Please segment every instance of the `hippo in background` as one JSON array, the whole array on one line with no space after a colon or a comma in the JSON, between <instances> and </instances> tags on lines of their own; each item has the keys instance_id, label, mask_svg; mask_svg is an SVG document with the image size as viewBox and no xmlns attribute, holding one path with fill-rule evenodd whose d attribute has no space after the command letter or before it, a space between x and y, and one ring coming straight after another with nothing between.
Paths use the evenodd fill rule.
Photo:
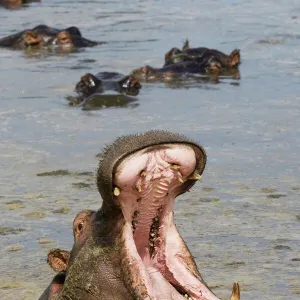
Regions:
<instances>
[{"instance_id":1,"label":"hippo in background","mask_svg":"<svg viewBox=\"0 0 300 300\"><path fill-rule=\"evenodd\" d=\"M101 209L90 215L87 222L88 226L80 226L83 230L80 238L76 240L70 254L67 264L65 280L50 298L51 300L74 299L90 300L99 299L117 299L121 300L146 299L164 300L168 299L219 300L205 283L186 244L185 244L176 227L173 216L173 202L177 196L189 190L201 176L204 170L206 162L206 155L204 149L198 144L184 136L164 131L150 131L143 134L125 136L117 139L114 143L104 149L97 173L97 186L103 200ZM234 283L231 300L240 300L238 283ZM42 300L49 299L45 296Z\"/></svg>"},{"instance_id":2,"label":"hippo in background","mask_svg":"<svg viewBox=\"0 0 300 300\"><path fill-rule=\"evenodd\" d=\"M141 85L135 77L131 75L127 76L114 72L101 72L95 75L88 73L82 76L80 80L75 86L75 90L79 97L67 97L70 106L79 105L86 109L99 106L100 107L125 106L129 103L137 100L130 96L137 96L141 88ZM110 94L110 92L115 92L118 94Z\"/></svg>"},{"instance_id":3,"label":"hippo in background","mask_svg":"<svg viewBox=\"0 0 300 300\"><path fill-rule=\"evenodd\" d=\"M220 51L203 47L195 48L189 48L189 41L187 40L181 50L177 48L173 48L165 54L165 62L162 68L154 68L147 65L143 67L133 70L131 74L141 81L161 81L165 82L177 80L181 78L187 78L191 75L200 75L208 77L214 82L220 76L229 76L235 79L239 79L240 77L239 72L237 67L240 63L240 53L238 49L233 50L230 55L225 54Z\"/></svg>"},{"instance_id":4,"label":"hippo in background","mask_svg":"<svg viewBox=\"0 0 300 300\"><path fill-rule=\"evenodd\" d=\"M0 5L1 5L8 9L16 9L21 7L25 4L31 3L34 2L42 2L39 0L0 0Z\"/></svg>"},{"instance_id":5,"label":"hippo in background","mask_svg":"<svg viewBox=\"0 0 300 300\"><path fill-rule=\"evenodd\" d=\"M218 50L204 47L190 48L188 39L186 41L182 49L174 48L168 51L165 55L165 62L164 67L174 64L182 62L191 61L201 62L208 58L214 58L214 60L220 63L222 69L226 70L230 69L235 68L240 64L240 49L235 49L228 55Z\"/></svg>"},{"instance_id":6,"label":"hippo in background","mask_svg":"<svg viewBox=\"0 0 300 300\"><path fill-rule=\"evenodd\" d=\"M187 78L191 75L202 75L211 76L213 80L216 77L220 74L222 68L220 63L212 57L208 57L200 61L184 61L165 66L161 68L154 68L148 65L137 69L134 69L131 73L134 77L141 81L149 82L153 82L160 81L165 82L178 80L183 78Z\"/></svg>"},{"instance_id":7,"label":"hippo in background","mask_svg":"<svg viewBox=\"0 0 300 300\"><path fill-rule=\"evenodd\" d=\"M27 29L12 35L7 36L1 39L0 40L0 47L3 47L15 49L38 49L47 47L51 48L55 47L68 48L73 49L71 48L91 47L105 43L106 42L98 42L86 39L87 38L82 37L80 30L74 26L69 27L65 29L59 29L50 27L46 25L39 25L31 29Z\"/></svg>"}]
</instances>

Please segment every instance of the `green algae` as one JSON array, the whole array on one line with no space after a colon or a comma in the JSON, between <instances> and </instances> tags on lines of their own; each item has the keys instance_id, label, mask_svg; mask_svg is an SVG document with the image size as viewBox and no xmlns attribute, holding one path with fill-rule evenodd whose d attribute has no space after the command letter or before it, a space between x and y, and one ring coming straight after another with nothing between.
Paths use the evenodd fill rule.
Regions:
<instances>
[{"instance_id":1,"label":"green algae","mask_svg":"<svg viewBox=\"0 0 300 300\"><path fill-rule=\"evenodd\" d=\"M69 214L67 213L71 212L72 209L69 207L61 207L61 208L51 211L56 214Z\"/></svg>"}]
</instances>

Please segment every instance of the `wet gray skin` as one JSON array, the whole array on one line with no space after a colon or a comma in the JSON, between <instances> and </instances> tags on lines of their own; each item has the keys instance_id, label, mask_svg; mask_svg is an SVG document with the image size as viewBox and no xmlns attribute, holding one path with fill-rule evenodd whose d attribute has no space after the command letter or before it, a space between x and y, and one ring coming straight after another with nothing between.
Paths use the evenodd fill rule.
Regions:
<instances>
[{"instance_id":1,"label":"wet gray skin","mask_svg":"<svg viewBox=\"0 0 300 300\"><path fill-rule=\"evenodd\" d=\"M90 234L83 243L75 243L72 249L65 280L62 291L52 299L189 299L214 300L218 299L209 289L204 282L188 249L177 230L173 220L173 202L176 197L190 189L199 178L205 168L206 160L206 155L202 147L183 136L164 131L152 131L142 134L121 137L105 149L97 173L97 185L103 200L102 206L91 218Z\"/></svg>"}]
</instances>

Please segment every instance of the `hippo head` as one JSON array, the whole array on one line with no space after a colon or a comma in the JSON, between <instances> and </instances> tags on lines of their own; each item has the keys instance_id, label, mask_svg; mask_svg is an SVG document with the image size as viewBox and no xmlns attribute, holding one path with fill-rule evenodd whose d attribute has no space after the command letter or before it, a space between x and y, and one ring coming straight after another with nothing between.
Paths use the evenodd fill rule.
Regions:
<instances>
[{"instance_id":1,"label":"hippo head","mask_svg":"<svg viewBox=\"0 0 300 300\"><path fill-rule=\"evenodd\" d=\"M201 146L184 136L164 131L150 131L143 134L125 136L118 139L104 150L97 173L97 185L103 200L101 208L95 213L81 217L77 215L78 222L74 220L75 236L77 230L80 238L76 240L72 249L68 265L66 279L59 299L155 299L159 300L172 299L187 299L214 300L218 299L206 285L199 272L192 256L176 228L173 216L173 205L175 198L189 190L201 176L204 170L206 162L206 155L204 150ZM231 300L237 300L237 286Z\"/></svg>"}]
</instances>

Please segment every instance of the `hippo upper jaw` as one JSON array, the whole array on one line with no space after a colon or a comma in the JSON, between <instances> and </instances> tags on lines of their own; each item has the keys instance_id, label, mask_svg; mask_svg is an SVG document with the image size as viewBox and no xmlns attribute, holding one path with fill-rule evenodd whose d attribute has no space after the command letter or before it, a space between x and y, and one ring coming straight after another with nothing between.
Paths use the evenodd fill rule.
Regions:
<instances>
[{"instance_id":1,"label":"hippo upper jaw","mask_svg":"<svg viewBox=\"0 0 300 300\"><path fill-rule=\"evenodd\" d=\"M134 153L121 161L116 168L114 175L114 200L121 209L125 223L121 233L121 245L122 269L126 283L132 294L147 295L144 299L187 299L214 300L218 299L203 282L192 257L176 228L173 218L173 202L178 195L185 192L187 188L186 182L198 180L201 176L196 172L197 161L196 150L192 146L184 144L164 144L157 146L149 147Z\"/></svg>"}]
</instances>

